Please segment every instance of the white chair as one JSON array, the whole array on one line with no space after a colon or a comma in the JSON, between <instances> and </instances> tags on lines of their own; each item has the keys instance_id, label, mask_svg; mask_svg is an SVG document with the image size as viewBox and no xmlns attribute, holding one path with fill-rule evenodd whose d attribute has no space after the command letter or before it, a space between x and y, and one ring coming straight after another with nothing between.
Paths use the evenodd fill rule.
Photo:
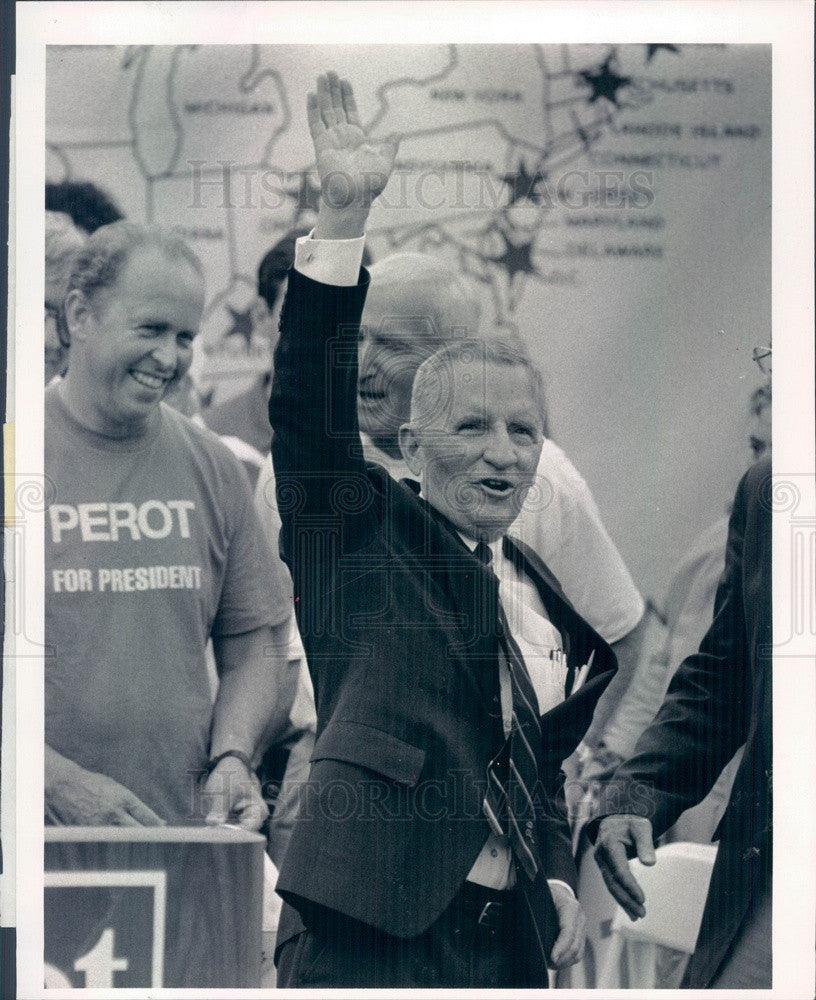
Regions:
<instances>
[{"instance_id":1,"label":"white chair","mask_svg":"<svg viewBox=\"0 0 816 1000\"><path fill-rule=\"evenodd\" d=\"M596 985L601 988L678 988L686 965L695 947L718 845L676 842L656 848L656 865L646 867L636 859L630 860L630 869L644 891L646 915L633 922L620 907L616 906L611 925L611 938Z\"/></svg>"}]
</instances>

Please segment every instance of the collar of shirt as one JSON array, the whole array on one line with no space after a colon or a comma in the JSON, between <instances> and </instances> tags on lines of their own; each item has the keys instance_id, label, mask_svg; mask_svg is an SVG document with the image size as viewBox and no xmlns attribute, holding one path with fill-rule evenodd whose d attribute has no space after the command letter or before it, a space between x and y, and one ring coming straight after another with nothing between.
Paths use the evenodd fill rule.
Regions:
<instances>
[{"instance_id":1,"label":"collar of shirt","mask_svg":"<svg viewBox=\"0 0 816 1000\"><path fill-rule=\"evenodd\" d=\"M510 615L509 604L519 602L533 610L541 616L546 618L546 612L537 589L530 578L519 569L504 553L504 538L500 538L485 543L492 553L490 567L500 582L500 595L506 614ZM459 531L459 537L472 553L476 549L478 542L469 536ZM512 619L509 624L515 636L516 631Z\"/></svg>"}]
</instances>

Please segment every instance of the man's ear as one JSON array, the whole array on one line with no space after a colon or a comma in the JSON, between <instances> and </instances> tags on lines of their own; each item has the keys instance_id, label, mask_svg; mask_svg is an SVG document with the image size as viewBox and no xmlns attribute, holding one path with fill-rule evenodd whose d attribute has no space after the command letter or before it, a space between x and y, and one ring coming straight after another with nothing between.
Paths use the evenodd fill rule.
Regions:
<instances>
[{"instance_id":1,"label":"man's ear","mask_svg":"<svg viewBox=\"0 0 816 1000\"><path fill-rule=\"evenodd\" d=\"M84 294L78 289L73 289L67 295L64 302L64 312L65 320L70 336L71 342L81 341L86 338L85 326L91 314L91 307Z\"/></svg>"},{"instance_id":2,"label":"man's ear","mask_svg":"<svg viewBox=\"0 0 816 1000\"><path fill-rule=\"evenodd\" d=\"M420 442L418 437L411 425L406 423L401 426L399 430L399 445L405 462L414 475L421 478L424 467L419 455Z\"/></svg>"}]
</instances>

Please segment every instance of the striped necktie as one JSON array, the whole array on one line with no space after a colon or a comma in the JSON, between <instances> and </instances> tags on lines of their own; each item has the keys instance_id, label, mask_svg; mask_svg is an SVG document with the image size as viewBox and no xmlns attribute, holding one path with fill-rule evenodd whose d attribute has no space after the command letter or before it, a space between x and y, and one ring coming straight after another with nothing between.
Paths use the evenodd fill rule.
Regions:
<instances>
[{"instance_id":1,"label":"striped necktie","mask_svg":"<svg viewBox=\"0 0 816 1000\"><path fill-rule=\"evenodd\" d=\"M540 746L541 732L536 695L521 653L510 631L500 598L496 609L499 652L507 667L511 683L512 703L512 717L510 735L501 753L489 763L487 771L487 788L483 803L485 815L492 830L498 835L506 835L517 860L532 883L541 867L537 832L536 811L533 796L537 793L538 767L535 748ZM492 552L484 542L479 542L473 553L493 572L491 565Z\"/></svg>"}]
</instances>

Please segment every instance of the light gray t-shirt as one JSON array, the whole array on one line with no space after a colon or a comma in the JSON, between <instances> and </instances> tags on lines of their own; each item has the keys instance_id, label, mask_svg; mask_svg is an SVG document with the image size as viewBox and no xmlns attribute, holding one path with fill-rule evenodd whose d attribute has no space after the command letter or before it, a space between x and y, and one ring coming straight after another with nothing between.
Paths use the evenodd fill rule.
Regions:
<instances>
[{"instance_id":1,"label":"light gray t-shirt","mask_svg":"<svg viewBox=\"0 0 816 1000\"><path fill-rule=\"evenodd\" d=\"M194 818L197 772L206 761L213 705L204 661L208 637L235 635L287 620L291 610L290 586L272 559L254 509L246 474L229 450L212 435L162 403L159 418L143 436L119 440L87 431L67 411L55 386L45 392L45 471L50 495L45 520L45 735L49 746L87 769L106 774L127 787L163 818L174 823Z\"/></svg>"}]
</instances>

